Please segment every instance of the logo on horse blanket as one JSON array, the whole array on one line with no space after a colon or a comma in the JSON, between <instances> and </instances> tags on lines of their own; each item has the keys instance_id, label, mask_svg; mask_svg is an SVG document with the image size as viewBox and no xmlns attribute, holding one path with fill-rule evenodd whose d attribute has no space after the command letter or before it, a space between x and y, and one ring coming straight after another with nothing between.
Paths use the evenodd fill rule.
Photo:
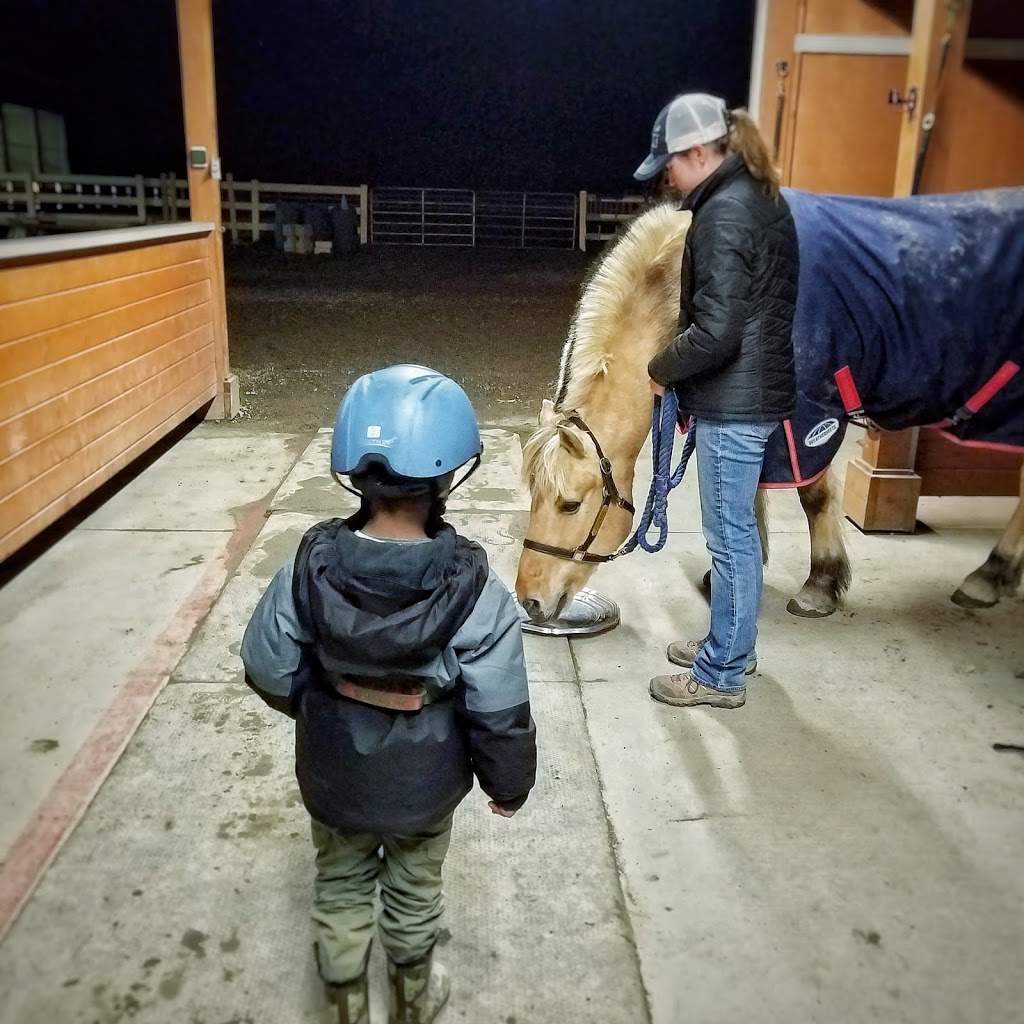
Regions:
<instances>
[{"instance_id":1,"label":"logo on horse blanket","mask_svg":"<svg viewBox=\"0 0 1024 1024\"><path fill-rule=\"evenodd\" d=\"M989 445L1024 447L1024 370L1024 291L1024 188L895 199L819 195L783 189L795 219L800 247L799 291L793 333L798 399L796 415L770 438L761 485L788 487L809 483L826 470L841 445L850 413L860 412L885 429L934 425L958 439ZM846 378L842 392L835 375Z\"/></svg>"}]
</instances>

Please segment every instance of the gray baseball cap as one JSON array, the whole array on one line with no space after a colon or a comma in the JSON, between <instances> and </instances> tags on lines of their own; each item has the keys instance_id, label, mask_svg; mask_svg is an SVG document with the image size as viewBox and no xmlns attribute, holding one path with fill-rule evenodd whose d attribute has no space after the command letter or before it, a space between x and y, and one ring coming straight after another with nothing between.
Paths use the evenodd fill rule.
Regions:
<instances>
[{"instance_id":1,"label":"gray baseball cap","mask_svg":"<svg viewBox=\"0 0 1024 1024\"><path fill-rule=\"evenodd\" d=\"M650 153L633 174L636 179L642 181L649 180L662 171L667 164L672 154L686 151L695 145L712 142L728 135L727 106L723 99L708 94L694 93L679 95L661 110L654 123Z\"/></svg>"}]
</instances>

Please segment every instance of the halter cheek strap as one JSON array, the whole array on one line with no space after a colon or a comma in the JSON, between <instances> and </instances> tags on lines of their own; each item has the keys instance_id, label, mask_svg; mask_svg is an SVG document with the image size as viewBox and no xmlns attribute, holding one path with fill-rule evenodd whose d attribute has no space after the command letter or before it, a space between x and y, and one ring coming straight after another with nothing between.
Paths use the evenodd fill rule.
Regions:
<instances>
[{"instance_id":1,"label":"halter cheek strap","mask_svg":"<svg viewBox=\"0 0 1024 1024\"><path fill-rule=\"evenodd\" d=\"M612 504L623 509L632 516L636 513L634 506L620 495L614 481L612 464L605 455L597 438L579 414L574 411L564 415L565 422L575 426L589 436L593 443L599 459L599 468L602 480L602 503L586 539L574 549L554 546L535 541L528 538L524 541L524 548L576 562L595 563L604 563L619 557L620 551L604 554L590 553L589 549L596 539Z\"/></svg>"}]
</instances>

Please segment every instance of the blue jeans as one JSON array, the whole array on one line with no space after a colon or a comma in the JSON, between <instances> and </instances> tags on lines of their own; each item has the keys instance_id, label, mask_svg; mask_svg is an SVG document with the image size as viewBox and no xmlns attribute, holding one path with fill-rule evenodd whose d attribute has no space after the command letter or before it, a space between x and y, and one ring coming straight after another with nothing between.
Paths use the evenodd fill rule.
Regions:
<instances>
[{"instance_id":1,"label":"blue jeans","mask_svg":"<svg viewBox=\"0 0 1024 1024\"><path fill-rule=\"evenodd\" d=\"M757 634L756 623L763 587L762 551L754 512L754 502L768 440L778 423L728 422L699 419L696 428L696 444L703 531L712 560L710 632L691 670L693 678L708 687L725 691L742 689L748 657L754 652Z\"/></svg>"}]
</instances>

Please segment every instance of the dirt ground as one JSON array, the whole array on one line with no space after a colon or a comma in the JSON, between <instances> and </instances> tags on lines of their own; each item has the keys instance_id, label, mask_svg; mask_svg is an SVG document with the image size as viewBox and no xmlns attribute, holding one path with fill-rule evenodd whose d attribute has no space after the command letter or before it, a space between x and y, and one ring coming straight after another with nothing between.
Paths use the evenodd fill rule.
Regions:
<instances>
[{"instance_id":1,"label":"dirt ground","mask_svg":"<svg viewBox=\"0 0 1024 1024\"><path fill-rule=\"evenodd\" d=\"M228 319L231 366L239 376L242 413L236 423L260 425L273 430L303 432L332 424L340 397L355 377L393 362L422 362L450 375L466 387L482 423L520 429L535 422L542 398L550 395L572 311L593 254L540 251L387 247L343 257L285 255L266 248L228 249L226 260Z\"/></svg>"}]
</instances>

